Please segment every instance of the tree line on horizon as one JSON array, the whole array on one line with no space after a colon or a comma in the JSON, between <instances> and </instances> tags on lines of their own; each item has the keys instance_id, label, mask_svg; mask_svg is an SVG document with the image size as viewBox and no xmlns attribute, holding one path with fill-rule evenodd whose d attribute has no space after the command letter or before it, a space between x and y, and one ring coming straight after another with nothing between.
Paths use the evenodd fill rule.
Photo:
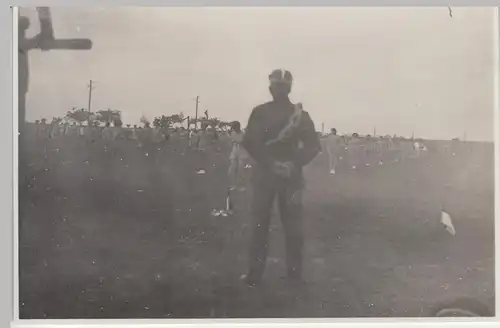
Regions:
<instances>
[{"instance_id":1,"label":"tree line on horizon","mask_svg":"<svg viewBox=\"0 0 500 328\"><path fill-rule=\"evenodd\" d=\"M53 117L51 123L58 125L64 122L68 122L82 126L86 125L99 126L102 124L106 126L123 127L122 115L121 111L110 109L99 110L95 112L91 112L84 108L73 107L64 117ZM140 123L144 129L152 127L159 128L170 128L185 124L188 129L193 125L205 129L210 126L215 129L226 130L230 128L232 122L224 121L216 117L209 117L206 111L205 116L197 119L186 116L182 112L178 114L166 115L161 115L153 118L151 123L144 115L140 118ZM40 120L36 120L35 123L47 124L47 119L43 118ZM127 129L132 127L132 124L126 124Z\"/></svg>"},{"instance_id":2,"label":"tree line on horizon","mask_svg":"<svg viewBox=\"0 0 500 328\"><path fill-rule=\"evenodd\" d=\"M220 130L225 131L230 129L234 121L224 121L216 117L209 117L207 110L204 116L197 119L186 116L181 112L177 114L167 115L161 115L153 118L152 123L143 115L140 119L141 128L149 128L153 127L158 128L165 129L183 126L185 123L185 128L189 129L193 126L198 127L204 130L209 127ZM106 126L123 127L122 115L121 111L110 109L99 110L95 112L90 112L84 108L73 107L63 118L59 117L53 117L51 123L58 125L64 122L73 123L83 127L85 123L94 126L99 126L102 124ZM47 119L43 118L40 120L36 120L35 123L47 124ZM399 138L405 139L407 138L386 135L382 138ZM126 128L137 128L137 125L125 124ZM452 138L451 141L461 141L460 138ZM424 140L421 138L416 138L412 137L411 140ZM367 137L371 137L369 134Z\"/></svg>"}]
</instances>

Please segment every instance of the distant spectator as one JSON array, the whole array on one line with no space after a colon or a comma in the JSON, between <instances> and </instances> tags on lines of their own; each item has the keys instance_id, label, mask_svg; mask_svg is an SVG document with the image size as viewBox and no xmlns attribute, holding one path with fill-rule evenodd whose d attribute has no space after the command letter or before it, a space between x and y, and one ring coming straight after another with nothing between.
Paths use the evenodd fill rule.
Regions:
<instances>
[{"instance_id":1,"label":"distant spectator","mask_svg":"<svg viewBox=\"0 0 500 328\"><path fill-rule=\"evenodd\" d=\"M334 127L330 131L330 133L325 140L325 147L328 155L329 161L329 170L330 174L335 174L336 172L338 162L341 156L342 146L341 138L337 135L337 131Z\"/></svg>"},{"instance_id":2,"label":"distant spectator","mask_svg":"<svg viewBox=\"0 0 500 328\"><path fill-rule=\"evenodd\" d=\"M244 170L246 163L248 160L248 155L244 148L240 145L243 139L244 134L241 130L241 126L239 122L236 121L231 124L230 138L232 147L229 159L230 161L229 171L230 187L232 190L238 187L242 192L245 188L242 184L244 181Z\"/></svg>"}]
</instances>

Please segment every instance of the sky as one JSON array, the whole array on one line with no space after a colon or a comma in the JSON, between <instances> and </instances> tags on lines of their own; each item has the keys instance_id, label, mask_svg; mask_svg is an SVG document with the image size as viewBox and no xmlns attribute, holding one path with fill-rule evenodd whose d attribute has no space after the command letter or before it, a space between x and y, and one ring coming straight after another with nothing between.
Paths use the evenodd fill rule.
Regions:
<instances>
[{"instance_id":1,"label":"sky","mask_svg":"<svg viewBox=\"0 0 500 328\"><path fill-rule=\"evenodd\" d=\"M88 107L88 81L95 81L92 97L92 110L112 108L121 111L124 124L137 124L143 114L151 121L155 116L179 113L194 116L196 95L200 97L199 116L207 109L210 115L226 120L240 120L244 127L254 107L271 99L268 89L268 75L275 68L289 69L295 78L291 96L292 102L301 102L313 119L317 130L335 128L341 133L384 134L440 139L462 138L466 134L467 140L493 141L494 72L493 9L482 7L453 8L453 18L446 7L413 8L337 8L333 7L287 8L258 8L78 7L55 7L52 12L55 35L59 38L91 38L94 45L91 51L57 50L45 52L34 50L30 52L31 77L27 105L27 120L62 116L73 107ZM32 22L28 35L35 35L39 30L35 8L23 8L20 13L29 17Z\"/></svg>"}]
</instances>

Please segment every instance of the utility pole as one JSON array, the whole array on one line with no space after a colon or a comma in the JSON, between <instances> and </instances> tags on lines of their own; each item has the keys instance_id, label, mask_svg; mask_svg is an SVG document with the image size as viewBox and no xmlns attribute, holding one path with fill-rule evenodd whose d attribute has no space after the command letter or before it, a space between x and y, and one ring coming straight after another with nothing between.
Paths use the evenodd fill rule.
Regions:
<instances>
[{"instance_id":1,"label":"utility pole","mask_svg":"<svg viewBox=\"0 0 500 328\"><path fill-rule=\"evenodd\" d=\"M373 135L375 138L376 134L376 126L374 128Z\"/></svg>"},{"instance_id":2,"label":"utility pole","mask_svg":"<svg viewBox=\"0 0 500 328\"><path fill-rule=\"evenodd\" d=\"M322 127L321 130L322 128L321 132L323 136L324 134L324 123L322 123Z\"/></svg>"},{"instance_id":3,"label":"utility pole","mask_svg":"<svg viewBox=\"0 0 500 328\"><path fill-rule=\"evenodd\" d=\"M197 96L196 99L196 105L195 120L195 127L197 130L198 122L198 112L199 100L199 96Z\"/></svg>"},{"instance_id":4,"label":"utility pole","mask_svg":"<svg viewBox=\"0 0 500 328\"><path fill-rule=\"evenodd\" d=\"M93 80L90 80L90 82L88 86L89 90L88 101L88 127L92 126L91 125L91 120L90 116L91 110L92 90L94 89L93 82Z\"/></svg>"}]
</instances>

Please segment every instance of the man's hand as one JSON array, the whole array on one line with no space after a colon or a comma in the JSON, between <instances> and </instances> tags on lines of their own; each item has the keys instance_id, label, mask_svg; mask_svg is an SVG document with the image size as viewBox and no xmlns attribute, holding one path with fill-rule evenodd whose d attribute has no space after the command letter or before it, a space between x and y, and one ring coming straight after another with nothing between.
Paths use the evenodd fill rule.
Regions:
<instances>
[{"instance_id":1,"label":"man's hand","mask_svg":"<svg viewBox=\"0 0 500 328\"><path fill-rule=\"evenodd\" d=\"M52 40L47 38L41 34L38 34L36 37L37 41L37 44L40 50L41 49L43 51L47 51L51 49L50 45Z\"/></svg>"},{"instance_id":2,"label":"man's hand","mask_svg":"<svg viewBox=\"0 0 500 328\"><path fill-rule=\"evenodd\" d=\"M292 162L283 162L275 161L273 167L273 172L278 176L284 178L290 178L294 169L294 166Z\"/></svg>"}]
</instances>

